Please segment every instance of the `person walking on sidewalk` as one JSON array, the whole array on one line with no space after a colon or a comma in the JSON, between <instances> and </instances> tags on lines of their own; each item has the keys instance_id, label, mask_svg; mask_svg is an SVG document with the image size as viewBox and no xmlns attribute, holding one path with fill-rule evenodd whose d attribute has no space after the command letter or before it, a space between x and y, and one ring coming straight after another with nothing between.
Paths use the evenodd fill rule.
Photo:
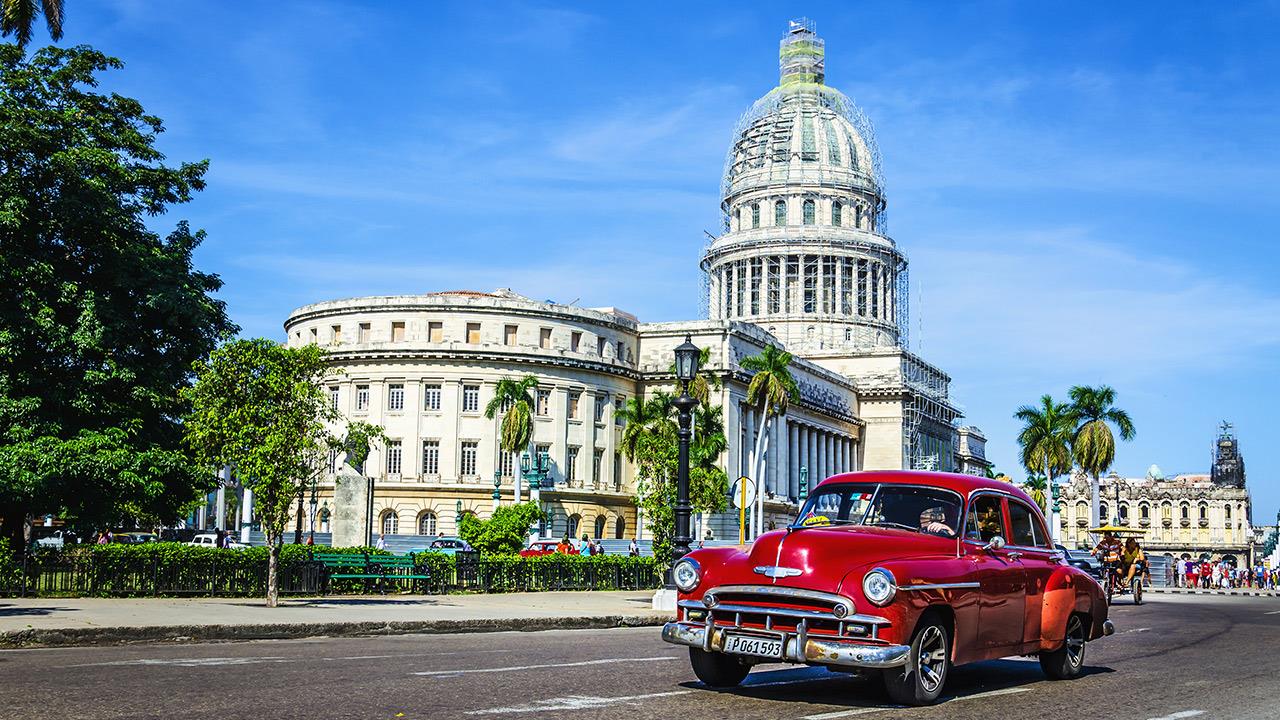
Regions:
<instances>
[{"instance_id":1,"label":"person walking on sidewalk","mask_svg":"<svg viewBox=\"0 0 1280 720\"><path fill-rule=\"evenodd\" d=\"M633 537L630 542L628 549L628 553L630 557L639 557L640 553L637 541L635 537Z\"/></svg>"},{"instance_id":2,"label":"person walking on sidewalk","mask_svg":"<svg viewBox=\"0 0 1280 720\"><path fill-rule=\"evenodd\" d=\"M384 537L382 534L379 534L375 547L378 550L385 550L386 548Z\"/></svg>"}]
</instances>

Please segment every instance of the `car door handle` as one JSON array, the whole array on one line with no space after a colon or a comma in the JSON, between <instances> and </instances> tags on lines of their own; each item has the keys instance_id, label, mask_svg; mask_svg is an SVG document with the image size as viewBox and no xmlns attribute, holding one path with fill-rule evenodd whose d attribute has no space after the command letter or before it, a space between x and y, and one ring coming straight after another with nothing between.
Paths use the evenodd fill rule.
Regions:
<instances>
[{"instance_id":1,"label":"car door handle","mask_svg":"<svg viewBox=\"0 0 1280 720\"><path fill-rule=\"evenodd\" d=\"M1023 555L1023 553L1015 551L1010 551L1012 552L1007 553L1008 558L1012 560L1016 560L1020 559Z\"/></svg>"}]
</instances>

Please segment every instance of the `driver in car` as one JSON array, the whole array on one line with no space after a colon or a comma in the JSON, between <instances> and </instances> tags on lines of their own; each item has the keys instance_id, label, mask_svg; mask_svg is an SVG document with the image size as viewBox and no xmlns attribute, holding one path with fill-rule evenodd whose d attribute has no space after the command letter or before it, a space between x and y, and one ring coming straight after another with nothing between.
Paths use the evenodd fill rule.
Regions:
<instances>
[{"instance_id":1,"label":"driver in car","mask_svg":"<svg viewBox=\"0 0 1280 720\"><path fill-rule=\"evenodd\" d=\"M953 529L945 523L945 514L944 510L940 505L923 510L920 514L919 519L919 527L921 532L925 533L938 535L946 537L954 537L955 533Z\"/></svg>"}]
</instances>

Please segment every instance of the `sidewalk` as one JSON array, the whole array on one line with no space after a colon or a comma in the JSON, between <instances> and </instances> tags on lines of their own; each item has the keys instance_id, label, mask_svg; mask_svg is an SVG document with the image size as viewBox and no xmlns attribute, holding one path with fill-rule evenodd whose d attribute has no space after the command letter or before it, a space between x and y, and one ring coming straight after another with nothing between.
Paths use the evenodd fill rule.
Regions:
<instances>
[{"instance_id":1,"label":"sidewalk","mask_svg":"<svg viewBox=\"0 0 1280 720\"><path fill-rule=\"evenodd\" d=\"M1280 597L1280 591L1245 588L1221 589L1191 588L1175 587L1146 587L1146 592L1180 594L1202 594L1225 595Z\"/></svg>"},{"instance_id":2,"label":"sidewalk","mask_svg":"<svg viewBox=\"0 0 1280 720\"><path fill-rule=\"evenodd\" d=\"M653 591L625 592L553 592L469 595L354 597L339 596L282 600L280 608L267 608L262 598L147 598L125 599L81 598L0 598L0 647L121 644L133 642L271 639L320 636L479 632L596 628L662 624L668 615L651 610Z\"/></svg>"}]
</instances>

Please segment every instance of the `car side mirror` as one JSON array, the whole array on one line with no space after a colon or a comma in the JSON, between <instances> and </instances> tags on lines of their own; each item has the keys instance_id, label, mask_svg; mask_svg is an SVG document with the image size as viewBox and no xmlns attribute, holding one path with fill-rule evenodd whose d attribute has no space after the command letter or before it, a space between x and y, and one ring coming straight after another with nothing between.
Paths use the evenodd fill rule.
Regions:
<instances>
[{"instance_id":1,"label":"car side mirror","mask_svg":"<svg viewBox=\"0 0 1280 720\"><path fill-rule=\"evenodd\" d=\"M998 551L1004 548L1006 544L1005 540L1002 536L996 535L991 538L982 548L985 551Z\"/></svg>"}]
</instances>

